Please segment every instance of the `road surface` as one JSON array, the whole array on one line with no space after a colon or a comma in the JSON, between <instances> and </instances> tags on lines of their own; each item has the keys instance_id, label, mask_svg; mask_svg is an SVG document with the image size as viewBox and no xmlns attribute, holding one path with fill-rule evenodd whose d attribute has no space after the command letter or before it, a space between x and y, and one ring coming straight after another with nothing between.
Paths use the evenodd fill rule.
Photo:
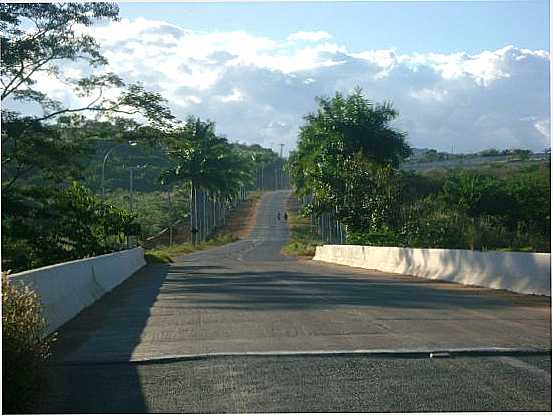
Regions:
<instances>
[{"instance_id":1,"label":"road surface","mask_svg":"<svg viewBox=\"0 0 553 415\"><path fill-rule=\"evenodd\" d=\"M47 412L209 412L462 411L551 410L551 353L496 353L501 349L549 351L551 346L550 298L521 295L500 291L294 259L280 255L280 249L289 236L286 222L277 220L277 211L284 212L288 191L265 193L258 210L256 225L249 238L218 248L183 256L171 265L149 265L60 329L51 370L50 389L40 409ZM442 359L428 359L428 351L458 351L457 355Z\"/></svg>"}]
</instances>

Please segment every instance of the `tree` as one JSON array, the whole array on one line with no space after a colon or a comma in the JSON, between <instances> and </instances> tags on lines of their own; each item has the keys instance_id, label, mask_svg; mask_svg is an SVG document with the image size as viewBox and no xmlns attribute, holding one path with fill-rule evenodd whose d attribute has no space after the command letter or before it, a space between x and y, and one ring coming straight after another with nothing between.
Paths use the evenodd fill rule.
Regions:
<instances>
[{"instance_id":1,"label":"tree","mask_svg":"<svg viewBox=\"0 0 553 415\"><path fill-rule=\"evenodd\" d=\"M205 227L206 219L199 219L199 203L203 211L206 204L206 194L218 199L217 203L221 203L221 199L229 200L239 192L248 183L252 181L254 169L251 158L232 147L225 138L215 135L215 124L210 121L203 121L198 118L190 117L184 125L175 130L175 139L173 148L168 153L175 166L166 170L162 175L162 182L166 184L185 181L190 182L191 196L191 231L199 230L201 239L206 237L207 230L202 231L200 225ZM194 237L193 242L197 242Z\"/></svg>"},{"instance_id":2,"label":"tree","mask_svg":"<svg viewBox=\"0 0 553 415\"><path fill-rule=\"evenodd\" d=\"M366 159L362 154L358 153L346 166L342 175L345 184L348 188L341 189L341 193L345 196L337 201L337 214L343 224L352 232L377 232L395 230L397 224L400 206L400 193L401 185L399 173L389 166L380 166Z\"/></svg>"},{"instance_id":3,"label":"tree","mask_svg":"<svg viewBox=\"0 0 553 415\"><path fill-rule=\"evenodd\" d=\"M106 59L102 56L99 46L86 29L100 20L117 20L118 6L106 3L2 3L0 7L1 49L2 64L0 74L2 110L2 200L3 260L8 261L12 268L31 267L105 252L117 248L105 241L107 237L131 226L132 219L125 213L97 200L79 184L70 184L81 176L82 168L80 162L89 150L87 141L106 133L106 122L122 136L146 127L152 131L165 132L172 128L173 117L159 93L146 91L141 84L126 85L118 76L105 70ZM42 92L37 81L40 76L54 77L65 84L84 103L75 107L68 107ZM88 76L72 80L61 67L76 65ZM10 108L15 101L29 108L27 115ZM147 125L142 127L136 120L140 116Z\"/></svg>"},{"instance_id":4,"label":"tree","mask_svg":"<svg viewBox=\"0 0 553 415\"><path fill-rule=\"evenodd\" d=\"M249 145L232 143L232 145L236 150L242 154L253 163L252 170L256 172L256 188L259 189L276 188L277 180L278 179L275 172L281 172L284 163L283 159L280 158L277 153L270 149L264 148L257 144Z\"/></svg>"},{"instance_id":5,"label":"tree","mask_svg":"<svg viewBox=\"0 0 553 415\"><path fill-rule=\"evenodd\" d=\"M110 3L22 3L3 3L0 8L1 47L2 68L0 74L0 80L2 84L2 101L8 98L38 103L44 111L43 116L33 117L33 121L43 121L67 114L85 111L100 113L120 113L130 115L140 114L152 121L164 123L173 118L168 109L160 104L164 101L158 93L148 92L140 85L130 85L125 89L126 85L117 75L100 70L107 62L100 52L99 46L93 37L85 33L82 28L91 26L101 19L118 20L118 6ZM61 103L52 99L33 87L36 83L36 77L42 73L58 78L76 92L82 99L91 98L88 104L78 108L63 108ZM66 76L59 66L71 62L83 62L96 71L89 76L79 79L72 79ZM115 100L104 95L106 89L115 88L122 90Z\"/></svg>"},{"instance_id":6,"label":"tree","mask_svg":"<svg viewBox=\"0 0 553 415\"><path fill-rule=\"evenodd\" d=\"M32 4L2 3L0 7L1 47L2 67L0 73L0 81L2 85L2 151L3 191L10 191L15 182L37 173L40 169L63 171L65 166L60 164L59 151L66 146L66 153L73 154L80 143L69 143L60 139L60 129L69 129L82 123L84 117L89 115L108 118L142 116L146 121L160 129L168 129L173 118L160 94L146 91L141 84L126 85L117 75L103 70L103 66L107 63L93 37L81 30L101 19L117 20L118 6L106 3L44 3ZM86 103L78 107L68 108L37 89L37 77L42 74L57 78ZM79 79L71 79L59 68L72 62L87 66L92 72L89 76ZM43 110L41 114L23 116L17 112L5 108L13 101L23 102L31 108L37 106ZM119 91L115 94L106 94L107 90ZM33 156L38 152L42 153L39 160Z\"/></svg>"},{"instance_id":7,"label":"tree","mask_svg":"<svg viewBox=\"0 0 553 415\"><path fill-rule=\"evenodd\" d=\"M486 215L493 215L504 216L506 212L513 206L513 200L509 195L502 183L496 178L490 175L461 170L449 174L444 182L442 196L447 204L464 212L472 218L477 218Z\"/></svg>"},{"instance_id":8,"label":"tree","mask_svg":"<svg viewBox=\"0 0 553 415\"><path fill-rule=\"evenodd\" d=\"M312 193L316 201L312 207L314 212L318 215L325 211L337 210L338 219L349 226L348 230L362 228L367 218L361 216L369 214L366 208L379 198L383 201L386 197L382 198L374 192L384 189L380 182L381 177L391 177L393 170L399 166L400 161L409 156L411 150L406 141L406 134L394 128L389 124L399 115L390 103L379 104L370 102L358 87L353 93L346 97L339 93L332 98L318 98L319 111L307 115L299 133L298 149L290 155L287 167L297 194L302 195ZM372 222L377 223L382 222L382 218ZM372 189L368 194L368 187Z\"/></svg>"},{"instance_id":9,"label":"tree","mask_svg":"<svg viewBox=\"0 0 553 415\"><path fill-rule=\"evenodd\" d=\"M133 216L98 199L87 189L76 182L64 189L46 188L42 189L38 188L19 190L11 195L10 203L2 208L3 258L4 268L18 271L110 252L119 248L123 241L122 237L130 232L136 226L133 222Z\"/></svg>"}]
</instances>

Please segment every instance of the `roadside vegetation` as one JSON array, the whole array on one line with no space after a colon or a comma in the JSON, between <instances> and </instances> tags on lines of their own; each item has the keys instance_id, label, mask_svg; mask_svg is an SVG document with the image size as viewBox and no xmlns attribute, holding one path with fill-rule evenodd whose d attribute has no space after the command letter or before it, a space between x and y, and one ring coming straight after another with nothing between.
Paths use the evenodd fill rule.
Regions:
<instances>
[{"instance_id":1,"label":"roadside vegetation","mask_svg":"<svg viewBox=\"0 0 553 415\"><path fill-rule=\"evenodd\" d=\"M41 390L40 386L44 384L46 366L52 338L45 336L45 322L42 316L40 300L36 294L27 287L19 287L10 282L8 274L2 273L2 382L3 394L2 404L4 413L30 413L36 410L36 403L40 396Z\"/></svg>"},{"instance_id":2,"label":"roadside vegetation","mask_svg":"<svg viewBox=\"0 0 553 415\"><path fill-rule=\"evenodd\" d=\"M177 244L170 246L163 246L148 250L145 253L145 258L148 263L169 263L173 262L173 258L190 253L203 250L210 248L224 245L235 241L239 239L236 235L225 233L224 234L216 235L208 239L204 242L197 243L195 245L189 242L185 243Z\"/></svg>"},{"instance_id":3,"label":"roadside vegetation","mask_svg":"<svg viewBox=\"0 0 553 415\"><path fill-rule=\"evenodd\" d=\"M147 89L140 83L127 83L118 75L107 71L108 63L95 39L81 28L118 19L118 5L107 3L1 3L0 14L2 66L0 74L1 85L2 245L2 270L16 272L125 249L128 240L141 242L179 221L192 220L193 249L202 249L235 240L230 234L210 237L249 190L277 187L277 174L283 163L276 153L260 146L233 143L216 132L214 122L191 116L183 121L174 118L163 96ZM4 275L2 281L3 367L3 408L5 412L32 412L36 404L49 351L49 342L44 336L39 298L27 289L13 287ZM36 79L42 78L54 78L77 96L72 107L44 93ZM192 248L185 244L148 253L149 261L168 261L170 256L189 252ZM78 66L81 77L67 77L64 69Z\"/></svg>"},{"instance_id":4,"label":"roadside vegetation","mask_svg":"<svg viewBox=\"0 0 553 415\"><path fill-rule=\"evenodd\" d=\"M316 247L325 244L318 236L309 216L306 216L296 210L288 210L288 218L290 234L290 240L282 249L282 253L286 255L312 258L315 254Z\"/></svg>"},{"instance_id":5,"label":"roadside vegetation","mask_svg":"<svg viewBox=\"0 0 553 415\"><path fill-rule=\"evenodd\" d=\"M255 217L256 207L262 194L259 190L248 194L245 200L240 203L228 216L225 224L214 230L213 234L209 235L207 240L194 244L191 242L186 242L170 244L162 244L145 251L145 258L148 263L168 263L173 262L173 258L193 252L224 245L238 240L249 231L255 223Z\"/></svg>"},{"instance_id":6,"label":"roadside vegetation","mask_svg":"<svg viewBox=\"0 0 553 415\"><path fill-rule=\"evenodd\" d=\"M6 3L1 5L0 22L2 29L2 184L2 269L16 272L56 263L112 252L126 247L129 235L140 243L177 222L192 217L194 244L204 242L230 211L249 191L259 188L276 187L279 182L275 174L284 163L276 153L260 146L233 143L216 132L214 122L191 116L183 121L176 119L159 93L146 90L140 83L130 84L114 73L106 72L107 61L93 37L77 29L78 25L88 26L118 19L118 5L107 3ZM70 107L37 89L36 76L54 76L82 99L80 106ZM62 67L77 64L87 75L81 78L66 78ZM20 102L18 108L34 108L33 112L10 109L13 101Z\"/></svg>"},{"instance_id":7,"label":"roadside vegetation","mask_svg":"<svg viewBox=\"0 0 553 415\"><path fill-rule=\"evenodd\" d=\"M413 153L406 140L406 134L392 127L391 122L399 115L390 103L378 104L370 102L358 89L347 97L337 93L333 98L320 98L317 112L307 115L299 136L298 149L290 156L287 168L297 196L311 200L304 207L304 211L316 218L327 214L344 226L348 244L489 250L505 250L550 252L550 161L514 168L504 164L476 169L459 169L418 173L399 170L400 164ZM505 153L521 158L527 158L528 152L519 150Z\"/></svg>"}]
</instances>

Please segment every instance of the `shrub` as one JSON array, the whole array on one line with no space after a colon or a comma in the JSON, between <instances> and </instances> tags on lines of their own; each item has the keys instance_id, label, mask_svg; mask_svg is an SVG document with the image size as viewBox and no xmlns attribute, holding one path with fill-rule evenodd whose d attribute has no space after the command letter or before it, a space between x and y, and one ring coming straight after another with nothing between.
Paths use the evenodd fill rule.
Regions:
<instances>
[{"instance_id":1,"label":"shrub","mask_svg":"<svg viewBox=\"0 0 553 415\"><path fill-rule=\"evenodd\" d=\"M150 264L171 263L173 262L172 258L167 254L163 252L145 252L144 257L147 263Z\"/></svg>"},{"instance_id":2,"label":"shrub","mask_svg":"<svg viewBox=\"0 0 553 415\"><path fill-rule=\"evenodd\" d=\"M316 247L325 244L314 232L314 230L311 225L308 216L301 213L290 212L289 221L291 235L289 243L282 248L283 255L310 257L314 256L316 251ZM304 210L308 212L308 209Z\"/></svg>"},{"instance_id":3,"label":"shrub","mask_svg":"<svg viewBox=\"0 0 553 415\"><path fill-rule=\"evenodd\" d=\"M405 246L404 242L400 236L395 232L387 230L383 230L376 232L352 232L347 235L347 244L354 245L384 246Z\"/></svg>"},{"instance_id":4,"label":"shrub","mask_svg":"<svg viewBox=\"0 0 553 415\"><path fill-rule=\"evenodd\" d=\"M41 189L31 188L17 193L13 192L8 196L3 195L2 203L7 207L2 209L2 253L3 269L10 269L14 271L21 271L61 262L108 253L120 249L125 235L138 233L132 214L112 206L95 197L91 191L75 181L64 189Z\"/></svg>"},{"instance_id":5,"label":"shrub","mask_svg":"<svg viewBox=\"0 0 553 415\"><path fill-rule=\"evenodd\" d=\"M8 275L4 273L2 277L2 343L3 371L2 375L3 385L3 406L4 412L13 413L32 412L39 399L40 387L43 382L45 371L45 364L49 355L49 348L51 340L45 337L45 322L41 313L41 305L37 294L27 287L19 287L10 282Z\"/></svg>"},{"instance_id":6,"label":"shrub","mask_svg":"<svg viewBox=\"0 0 553 415\"><path fill-rule=\"evenodd\" d=\"M465 249L470 247L471 242L466 240L471 238L470 228L471 224L470 218L458 211L450 208L440 200L433 197L427 197L409 205L403 207L402 212L403 223L399 231L399 233L404 241L406 246L420 248L436 248Z\"/></svg>"}]
</instances>

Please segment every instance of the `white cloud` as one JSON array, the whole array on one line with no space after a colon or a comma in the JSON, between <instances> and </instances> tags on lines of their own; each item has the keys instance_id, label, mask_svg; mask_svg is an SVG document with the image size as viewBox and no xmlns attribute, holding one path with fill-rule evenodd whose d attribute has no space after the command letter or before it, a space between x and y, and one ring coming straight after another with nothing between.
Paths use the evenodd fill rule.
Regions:
<instances>
[{"instance_id":1,"label":"white cloud","mask_svg":"<svg viewBox=\"0 0 553 415\"><path fill-rule=\"evenodd\" d=\"M294 147L298 130L305 114L316 109L315 96L332 95L337 91L348 92L359 84L372 101L391 100L401 114L396 126L406 130L412 145L450 150L453 143L457 151L475 151L485 148L523 147L540 150L549 145L549 54L545 51L524 49L511 46L471 55L466 53L428 53L402 54L399 49L351 51L344 45L328 41L331 37L327 32L295 32L283 40L257 36L242 31L201 33L190 31L168 23L140 18L87 29L97 38L110 62L109 69L131 82L142 81L146 87L162 93L168 100L175 114L182 119L191 114L215 120L219 131L236 140L263 143L285 143L287 149ZM50 79L40 79L40 86L60 99L75 102L62 84Z\"/></svg>"},{"instance_id":2,"label":"white cloud","mask_svg":"<svg viewBox=\"0 0 553 415\"><path fill-rule=\"evenodd\" d=\"M235 88L233 88L232 93L229 95L225 96L221 96L219 97L220 101L226 103L233 102L237 102L244 101L245 97L244 96L240 91L239 89Z\"/></svg>"},{"instance_id":3,"label":"white cloud","mask_svg":"<svg viewBox=\"0 0 553 415\"><path fill-rule=\"evenodd\" d=\"M534 127L548 140L549 140L550 134L550 120L546 119L542 119L534 123Z\"/></svg>"},{"instance_id":4,"label":"white cloud","mask_svg":"<svg viewBox=\"0 0 553 415\"><path fill-rule=\"evenodd\" d=\"M315 42L323 40L327 40L333 38L330 34L324 31L301 31L290 34L287 39L290 41L306 41Z\"/></svg>"},{"instance_id":5,"label":"white cloud","mask_svg":"<svg viewBox=\"0 0 553 415\"><path fill-rule=\"evenodd\" d=\"M424 103L430 101L435 101L440 102L444 101L447 97L449 91L442 89L437 89L423 88L418 90L412 91L408 94L412 97Z\"/></svg>"}]
</instances>

